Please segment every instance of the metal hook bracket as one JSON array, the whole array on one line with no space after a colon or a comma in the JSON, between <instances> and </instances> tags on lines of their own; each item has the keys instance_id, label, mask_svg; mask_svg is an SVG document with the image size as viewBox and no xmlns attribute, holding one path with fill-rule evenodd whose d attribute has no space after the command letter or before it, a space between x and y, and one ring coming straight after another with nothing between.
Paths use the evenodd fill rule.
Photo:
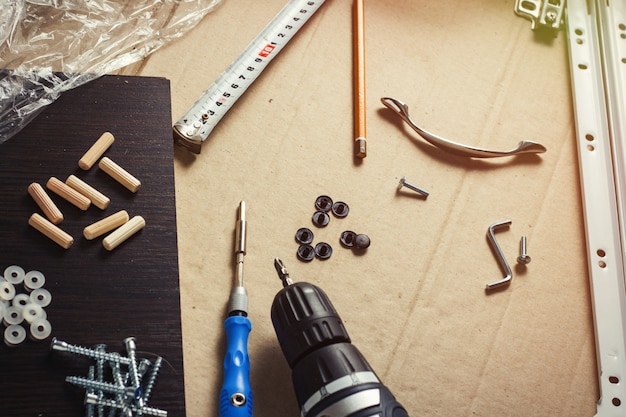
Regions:
<instances>
[{"instance_id":1,"label":"metal hook bracket","mask_svg":"<svg viewBox=\"0 0 626 417\"><path fill-rule=\"evenodd\" d=\"M554 31L555 37L562 24L564 19L565 0L516 0L515 8L514 10L517 15L531 20L531 30L546 28Z\"/></svg>"},{"instance_id":2,"label":"metal hook bracket","mask_svg":"<svg viewBox=\"0 0 626 417\"><path fill-rule=\"evenodd\" d=\"M492 290L509 284L512 279L512 271L500 247L495 238L495 234L496 230L510 226L512 222L511 220L500 221L489 226L487 233L488 240L492 248L495 252L498 263L506 275L500 279L486 284L486 290Z\"/></svg>"}]
</instances>

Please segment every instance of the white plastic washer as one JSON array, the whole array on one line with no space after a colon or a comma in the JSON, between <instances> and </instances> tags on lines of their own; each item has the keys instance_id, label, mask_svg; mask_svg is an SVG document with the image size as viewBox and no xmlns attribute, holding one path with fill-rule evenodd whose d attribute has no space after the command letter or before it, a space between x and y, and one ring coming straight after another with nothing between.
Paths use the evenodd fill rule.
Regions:
<instances>
[{"instance_id":1,"label":"white plastic washer","mask_svg":"<svg viewBox=\"0 0 626 417\"><path fill-rule=\"evenodd\" d=\"M11 302L12 307L13 306L18 307L23 309L27 304L31 303L30 295L28 294L21 293L16 295L15 296Z\"/></svg>"},{"instance_id":2,"label":"white plastic washer","mask_svg":"<svg viewBox=\"0 0 626 417\"><path fill-rule=\"evenodd\" d=\"M47 315L41 306L34 303L30 303L23 307L22 313L24 320L30 324L31 323L38 319L46 319Z\"/></svg>"},{"instance_id":3,"label":"white plastic washer","mask_svg":"<svg viewBox=\"0 0 626 417\"><path fill-rule=\"evenodd\" d=\"M15 288L13 284L7 281L0 281L0 300L9 301L10 301L15 297L16 293L16 292Z\"/></svg>"},{"instance_id":4,"label":"white plastic washer","mask_svg":"<svg viewBox=\"0 0 626 417\"><path fill-rule=\"evenodd\" d=\"M47 307L51 303L52 299L51 293L47 290L43 288L39 288L34 290L30 293L30 301L43 307Z\"/></svg>"},{"instance_id":5,"label":"white plastic washer","mask_svg":"<svg viewBox=\"0 0 626 417\"><path fill-rule=\"evenodd\" d=\"M25 273L24 269L17 265L11 265L5 269L3 273L5 280L13 284L19 284L23 282L25 277Z\"/></svg>"},{"instance_id":6,"label":"white plastic washer","mask_svg":"<svg viewBox=\"0 0 626 417\"><path fill-rule=\"evenodd\" d=\"M37 319L30 324L30 334L33 339L39 341L45 339L51 335L52 327L49 321L45 319Z\"/></svg>"},{"instance_id":7,"label":"white plastic washer","mask_svg":"<svg viewBox=\"0 0 626 417\"><path fill-rule=\"evenodd\" d=\"M30 292L31 291L42 287L45 283L45 278L44 274L39 271L34 270L27 272L23 280L25 289Z\"/></svg>"},{"instance_id":8,"label":"white plastic washer","mask_svg":"<svg viewBox=\"0 0 626 417\"><path fill-rule=\"evenodd\" d=\"M15 324L17 325L9 325L5 330L4 335L4 339L5 343L9 346L15 346L21 343L25 340L26 336L26 330L22 326Z\"/></svg>"},{"instance_id":9,"label":"white plastic washer","mask_svg":"<svg viewBox=\"0 0 626 417\"><path fill-rule=\"evenodd\" d=\"M19 324L23 321L22 309L18 307L12 306L8 306L10 307L5 308L3 315L3 321L6 326L14 325Z\"/></svg>"}]
</instances>

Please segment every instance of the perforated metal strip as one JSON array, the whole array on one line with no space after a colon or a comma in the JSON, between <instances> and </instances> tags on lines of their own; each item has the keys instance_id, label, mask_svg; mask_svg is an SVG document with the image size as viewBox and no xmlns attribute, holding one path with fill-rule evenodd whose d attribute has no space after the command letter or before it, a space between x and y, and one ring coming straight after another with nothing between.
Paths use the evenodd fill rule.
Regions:
<instances>
[{"instance_id":1,"label":"perforated metal strip","mask_svg":"<svg viewBox=\"0 0 626 417\"><path fill-rule=\"evenodd\" d=\"M588 10L586 0L567 0L567 28L572 86L575 108L578 152L588 254L588 261L596 337L596 350L601 396L598 403L596 417L617 417L626 415L626 296L624 262L625 220L625 165L626 157L624 139L624 74L626 63L624 32L619 33L623 18L624 2L620 0L609 6L605 1L590 1Z\"/></svg>"}]
</instances>

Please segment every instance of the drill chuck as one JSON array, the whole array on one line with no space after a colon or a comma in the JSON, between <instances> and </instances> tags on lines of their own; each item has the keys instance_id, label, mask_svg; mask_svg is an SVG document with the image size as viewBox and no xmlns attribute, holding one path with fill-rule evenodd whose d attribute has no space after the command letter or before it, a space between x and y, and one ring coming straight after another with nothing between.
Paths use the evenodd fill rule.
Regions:
<instances>
[{"instance_id":1,"label":"drill chuck","mask_svg":"<svg viewBox=\"0 0 626 417\"><path fill-rule=\"evenodd\" d=\"M271 308L271 318L283 353L292 371L292 380L302 417L408 417L408 413L381 382L358 349L353 345L340 317L325 292L315 285L303 281L287 285L276 295Z\"/></svg>"}]
</instances>

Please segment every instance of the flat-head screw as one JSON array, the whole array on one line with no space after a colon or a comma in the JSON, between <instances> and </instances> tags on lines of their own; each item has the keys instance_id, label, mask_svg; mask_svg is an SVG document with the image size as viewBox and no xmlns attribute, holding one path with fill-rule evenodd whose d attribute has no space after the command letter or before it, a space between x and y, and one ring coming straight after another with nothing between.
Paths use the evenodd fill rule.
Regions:
<instances>
[{"instance_id":1,"label":"flat-head screw","mask_svg":"<svg viewBox=\"0 0 626 417\"><path fill-rule=\"evenodd\" d=\"M517 259L517 263L524 265L530 263L531 259L531 258L527 253L527 238L526 236L522 236L520 240L520 254Z\"/></svg>"},{"instance_id":2,"label":"flat-head screw","mask_svg":"<svg viewBox=\"0 0 626 417\"><path fill-rule=\"evenodd\" d=\"M148 371L152 366L152 364L150 360L146 358L141 358L138 363L137 367L140 379L143 381L144 376L145 376Z\"/></svg>"},{"instance_id":3,"label":"flat-head screw","mask_svg":"<svg viewBox=\"0 0 626 417\"><path fill-rule=\"evenodd\" d=\"M104 367L105 361L99 357L96 361L96 375L94 379L100 382L104 382ZM106 353L106 344L98 344L93 347L93 349L99 352ZM96 410L98 417L104 417L104 408L102 405L98 405ZM101 399L104 396L103 391L99 390L98 389L97 394Z\"/></svg>"},{"instance_id":4,"label":"flat-head screw","mask_svg":"<svg viewBox=\"0 0 626 417\"><path fill-rule=\"evenodd\" d=\"M98 358L96 361L96 377L95 379L101 382L104 380L104 362L105 362L102 358ZM106 351L106 345L104 344L98 344L93 347L93 349L99 352L105 353Z\"/></svg>"},{"instance_id":5,"label":"flat-head screw","mask_svg":"<svg viewBox=\"0 0 626 417\"><path fill-rule=\"evenodd\" d=\"M123 340L123 343L129 356L132 354L133 355L135 354L136 350L136 342L134 337L128 337Z\"/></svg>"},{"instance_id":6,"label":"flat-head screw","mask_svg":"<svg viewBox=\"0 0 626 417\"><path fill-rule=\"evenodd\" d=\"M86 404L85 417L94 417L95 413L95 408L93 404ZM95 368L94 366L90 366L88 372L88 379L90 379L94 380L95 378ZM87 393L89 393L93 394L95 390L91 389L87 389Z\"/></svg>"},{"instance_id":7,"label":"flat-head screw","mask_svg":"<svg viewBox=\"0 0 626 417\"><path fill-rule=\"evenodd\" d=\"M430 194L428 192L406 181L406 177L403 176L400 180L397 189L399 190L405 187L418 193L424 196L425 197L426 197Z\"/></svg>"},{"instance_id":8,"label":"flat-head screw","mask_svg":"<svg viewBox=\"0 0 626 417\"><path fill-rule=\"evenodd\" d=\"M109 353L103 352L96 350L70 344L66 342L53 338L51 342L51 349L53 350L67 352L95 359L101 359L107 361L114 362L116 361L124 365L130 365L130 359Z\"/></svg>"},{"instance_id":9,"label":"flat-head screw","mask_svg":"<svg viewBox=\"0 0 626 417\"><path fill-rule=\"evenodd\" d=\"M66 382L89 390L100 391L108 393L116 394L120 394L124 393L124 388L112 383L105 382L101 382L87 378L80 377L76 376L66 376Z\"/></svg>"},{"instance_id":10,"label":"flat-head screw","mask_svg":"<svg viewBox=\"0 0 626 417\"><path fill-rule=\"evenodd\" d=\"M130 360L129 368L130 376L132 382L132 386L127 388L128 394L133 394L135 400L138 407L143 407L143 401L141 389L141 385L137 362L136 357L136 345L134 337L129 337L125 339L124 338L123 343L126 349L128 357Z\"/></svg>"},{"instance_id":11,"label":"flat-head screw","mask_svg":"<svg viewBox=\"0 0 626 417\"><path fill-rule=\"evenodd\" d=\"M131 410L129 407L130 403L126 399L125 393L117 393L116 396L116 401L120 404L121 414L122 417L132 417L133 415ZM116 385L122 388L125 388L124 378L121 373L120 364L116 362L110 363L113 380ZM114 408L110 408L110 413L114 413L111 415L115 415L115 411L118 411ZM104 407L101 403L98 407Z\"/></svg>"},{"instance_id":12,"label":"flat-head screw","mask_svg":"<svg viewBox=\"0 0 626 417\"><path fill-rule=\"evenodd\" d=\"M120 409L124 406L113 400L105 398L100 399L97 395L87 393L84 401L88 404L103 405L109 407ZM151 407L144 407L138 408L132 405L130 408L132 412L147 415L159 417L167 417L168 414L167 411Z\"/></svg>"},{"instance_id":13,"label":"flat-head screw","mask_svg":"<svg viewBox=\"0 0 626 417\"><path fill-rule=\"evenodd\" d=\"M156 382L157 377L160 371L162 363L162 357L157 357L154 363L150 372L147 377L147 380L145 384L145 388L143 392L143 396L144 404L148 404L147 403L150 397L152 391Z\"/></svg>"}]
</instances>

